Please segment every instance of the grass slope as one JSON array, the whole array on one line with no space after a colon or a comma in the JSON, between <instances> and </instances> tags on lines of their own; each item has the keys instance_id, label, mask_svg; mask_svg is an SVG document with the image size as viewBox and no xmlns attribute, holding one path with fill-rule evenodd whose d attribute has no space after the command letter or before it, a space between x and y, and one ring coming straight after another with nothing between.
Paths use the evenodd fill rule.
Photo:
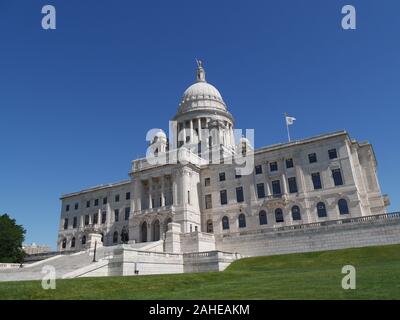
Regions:
<instances>
[{"instance_id":1,"label":"grass slope","mask_svg":"<svg viewBox=\"0 0 400 320\"><path fill-rule=\"evenodd\" d=\"M246 258L233 263L226 271L205 273L122 277L86 278L63 280L57 280L57 290L42 290L40 281L14 282L0 283L0 299L159 299L400 299L400 245L383 246L322 252L261 257ZM342 290L341 281L344 276L341 272L342 267L348 264L353 265L357 272L357 290Z\"/></svg>"}]
</instances>

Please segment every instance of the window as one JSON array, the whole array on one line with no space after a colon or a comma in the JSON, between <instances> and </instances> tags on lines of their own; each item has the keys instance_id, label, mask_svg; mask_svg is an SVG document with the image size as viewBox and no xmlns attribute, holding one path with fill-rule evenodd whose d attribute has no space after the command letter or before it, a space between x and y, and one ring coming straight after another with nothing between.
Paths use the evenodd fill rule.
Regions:
<instances>
[{"instance_id":1,"label":"window","mask_svg":"<svg viewBox=\"0 0 400 320\"><path fill-rule=\"evenodd\" d=\"M264 198L265 198L265 192L264 183L261 183L257 184L257 194L259 199Z\"/></svg>"},{"instance_id":2,"label":"window","mask_svg":"<svg viewBox=\"0 0 400 320\"><path fill-rule=\"evenodd\" d=\"M116 230L113 234L113 242L114 244L118 242L118 233Z\"/></svg>"},{"instance_id":3,"label":"window","mask_svg":"<svg viewBox=\"0 0 400 320\"><path fill-rule=\"evenodd\" d=\"M277 223L285 222L284 221L283 213L282 209L278 208L275 211L275 219Z\"/></svg>"},{"instance_id":4,"label":"window","mask_svg":"<svg viewBox=\"0 0 400 320\"><path fill-rule=\"evenodd\" d=\"M293 168L294 165L293 160L292 158L288 158L290 159L286 159L286 168Z\"/></svg>"},{"instance_id":5,"label":"window","mask_svg":"<svg viewBox=\"0 0 400 320\"><path fill-rule=\"evenodd\" d=\"M225 181L226 180L225 173L226 172L221 172L223 173L219 173L219 181Z\"/></svg>"},{"instance_id":6,"label":"window","mask_svg":"<svg viewBox=\"0 0 400 320\"><path fill-rule=\"evenodd\" d=\"M272 185L273 195L275 196L279 196L281 195L281 191L280 180L274 180L273 182L272 180Z\"/></svg>"},{"instance_id":7,"label":"window","mask_svg":"<svg viewBox=\"0 0 400 320\"><path fill-rule=\"evenodd\" d=\"M126 200L130 200L131 196L130 192L127 192L126 195L125 199L126 197Z\"/></svg>"},{"instance_id":8,"label":"window","mask_svg":"<svg viewBox=\"0 0 400 320\"><path fill-rule=\"evenodd\" d=\"M341 173L341 170L339 169L333 169L332 171L332 175L334 182L335 186L338 186L343 185L343 181Z\"/></svg>"},{"instance_id":9,"label":"window","mask_svg":"<svg viewBox=\"0 0 400 320\"><path fill-rule=\"evenodd\" d=\"M104 198L103 199L103 205L107 204L107 197L106 197Z\"/></svg>"},{"instance_id":10,"label":"window","mask_svg":"<svg viewBox=\"0 0 400 320\"><path fill-rule=\"evenodd\" d=\"M106 219L107 215L106 212L102 212L102 218L100 219L102 219L101 223L104 224L106 223Z\"/></svg>"},{"instance_id":11,"label":"window","mask_svg":"<svg viewBox=\"0 0 400 320\"><path fill-rule=\"evenodd\" d=\"M89 218L90 220L89 215L85 215L84 221L85 225L89 225Z\"/></svg>"},{"instance_id":12,"label":"window","mask_svg":"<svg viewBox=\"0 0 400 320\"><path fill-rule=\"evenodd\" d=\"M93 216L93 224L98 224L98 213L95 213Z\"/></svg>"},{"instance_id":13,"label":"window","mask_svg":"<svg viewBox=\"0 0 400 320\"><path fill-rule=\"evenodd\" d=\"M66 247L67 241L65 237L62 242L62 249L65 249Z\"/></svg>"},{"instance_id":14,"label":"window","mask_svg":"<svg viewBox=\"0 0 400 320\"><path fill-rule=\"evenodd\" d=\"M71 241L71 248L74 248L75 246L75 240L76 242L75 237L73 237Z\"/></svg>"},{"instance_id":15,"label":"window","mask_svg":"<svg viewBox=\"0 0 400 320\"><path fill-rule=\"evenodd\" d=\"M278 166L277 162L271 162L270 165L270 171L273 172L278 170Z\"/></svg>"},{"instance_id":16,"label":"window","mask_svg":"<svg viewBox=\"0 0 400 320\"><path fill-rule=\"evenodd\" d=\"M319 202L317 205L317 211L318 217L326 217L327 215L325 204L323 202Z\"/></svg>"},{"instance_id":17,"label":"window","mask_svg":"<svg viewBox=\"0 0 400 320\"><path fill-rule=\"evenodd\" d=\"M188 189L187 194L187 203L190 204L191 203L190 199L191 201L190 192Z\"/></svg>"},{"instance_id":18,"label":"window","mask_svg":"<svg viewBox=\"0 0 400 320\"><path fill-rule=\"evenodd\" d=\"M320 189L322 188L321 177L320 179L320 174L318 171L317 173L313 173L311 174L313 185L315 190Z\"/></svg>"},{"instance_id":19,"label":"window","mask_svg":"<svg viewBox=\"0 0 400 320\"><path fill-rule=\"evenodd\" d=\"M256 167L255 165L255 174L262 174L262 166L261 165L257 165Z\"/></svg>"},{"instance_id":20,"label":"window","mask_svg":"<svg viewBox=\"0 0 400 320\"><path fill-rule=\"evenodd\" d=\"M296 177L290 177L289 179L288 177L289 192L292 193L297 193L298 191L296 179Z\"/></svg>"},{"instance_id":21,"label":"window","mask_svg":"<svg viewBox=\"0 0 400 320\"><path fill-rule=\"evenodd\" d=\"M239 172L235 170L235 179L238 179L242 177L243 176L239 173L237 173Z\"/></svg>"},{"instance_id":22,"label":"window","mask_svg":"<svg viewBox=\"0 0 400 320\"><path fill-rule=\"evenodd\" d=\"M210 186L210 178L208 177L209 178L205 178L204 183L205 186Z\"/></svg>"},{"instance_id":23,"label":"window","mask_svg":"<svg viewBox=\"0 0 400 320\"><path fill-rule=\"evenodd\" d=\"M125 210L125 220L129 220L130 214L130 207L126 207Z\"/></svg>"},{"instance_id":24,"label":"window","mask_svg":"<svg viewBox=\"0 0 400 320\"><path fill-rule=\"evenodd\" d=\"M317 162L317 158L316 153L312 153L308 155L309 161L309 163L315 163Z\"/></svg>"},{"instance_id":25,"label":"window","mask_svg":"<svg viewBox=\"0 0 400 320\"><path fill-rule=\"evenodd\" d=\"M118 222L119 220L119 209L115 209L114 212L114 218L115 222Z\"/></svg>"},{"instance_id":26,"label":"window","mask_svg":"<svg viewBox=\"0 0 400 320\"><path fill-rule=\"evenodd\" d=\"M244 213L240 214L238 218L239 228L245 228L246 226L246 219L244 214L242 214Z\"/></svg>"},{"instance_id":27,"label":"window","mask_svg":"<svg viewBox=\"0 0 400 320\"><path fill-rule=\"evenodd\" d=\"M227 204L227 191L225 190L221 190L220 193L220 201L221 205L223 205Z\"/></svg>"},{"instance_id":28,"label":"window","mask_svg":"<svg viewBox=\"0 0 400 320\"><path fill-rule=\"evenodd\" d=\"M237 187L236 190L236 194L237 202L239 203L244 201L243 187L241 186L242 187Z\"/></svg>"},{"instance_id":29,"label":"window","mask_svg":"<svg viewBox=\"0 0 400 320\"><path fill-rule=\"evenodd\" d=\"M115 202L119 202L120 200L120 195L118 194L116 195L115 196Z\"/></svg>"},{"instance_id":30,"label":"window","mask_svg":"<svg viewBox=\"0 0 400 320\"><path fill-rule=\"evenodd\" d=\"M89 208L90 206L90 200L86 201L86 207Z\"/></svg>"},{"instance_id":31,"label":"window","mask_svg":"<svg viewBox=\"0 0 400 320\"><path fill-rule=\"evenodd\" d=\"M336 159L337 157L337 150L335 149L331 149L329 150L328 151L329 159Z\"/></svg>"},{"instance_id":32,"label":"window","mask_svg":"<svg viewBox=\"0 0 400 320\"><path fill-rule=\"evenodd\" d=\"M340 199L338 202L339 213L342 215L347 214L349 214L349 210L347 201L344 199Z\"/></svg>"},{"instance_id":33,"label":"window","mask_svg":"<svg viewBox=\"0 0 400 320\"><path fill-rule=\"evenodd\" d=\"M86 243L86 237L87 236L83 235L81 241L82 245L85 245Z\"/></svg>"},{"instance_id":34,"label":"window","mask_svg":"<svg viewBox=\"0 0 400 320\"><path fill-rule=\"evenodd\" d=\"M74 217L73 220L73 228L76 228L77 226L77 217Z\"/></svg>"},{"instance_id":35,"label":"window","mask_svg":"<svg viewBox=\"0 0 400 320\"><path fill-rule=\"evenodd\" d=\"M227 216L224 216L222 219L222 226L223 230L229 230L229 220Z\"/></svg>"},{"instance_id":36,"label":"window","mask_svg":"<svg viewBox=\"0 0 400 320\"><path fill-rule=\"evenodd\" d=\"M77 203L75 203L74 208L76 210L78 210L79 206L79 204Z\"/></svg>"},{"instance_id":37,"label":"window","mask_svg":"<svg viewBox=\"0 0 400 320\"><path fill-rule=\"evenodd\" d=\"M68 229L68 219L67 217L64 221L64 230L67 229Z\"/></svg>"},{"instance_id":38,"label":"window","mask_svg":"<svg viewBox=\"0 0 400 320\"><path fill-rule=\"evenodd\" d=\"M267 215L265 211L263 210L259 212L259 221L260 225L264 225L268 223L267 220Z\"/></svg>"},{"instance_id":39,"label":"window","mask_svg":"<svg viewBox=\"0 0 400 320\"><path fill-rule=\"evenodd\" d=\"M207 223L207 233L213 233L213 225L212 220L208 220Z\"/></svg>"},{"instance_id":40,"label":"window","mask_svg":"<svg viewBox=\"0 0 400 320\"><path fill-rule=\"evenodd\" d=\"M205 196L205 205L206 209L211 209L212 207L212 195L210 194L206 195Z\"/></svg>"},{"instance_id":41,"label":"window","mask_svg":"<svg viewBox=\"0 0 400 320\"><path fill-rule=\"evenodd\" d=\"M94 206L98 206L99 204L99 199L95 199L94 202Z\"/></svg>"},{"instance_id":42,"label":"window","mask_svg":"<svg viewBox=\"0 0 400 320\"><path fill-rule=\"evenodd\" d=\"M293 221L300 220L301 220L300 208L296 205L294 206L293 206L291 210L292 214L292 217Z\"/></svg>"},{"instance_id":43,"label":"window","mask_svg":"<svg viewBox=\"0 0 400 320\"><path fill-rule=\"evenodd\" d=\"M70 209L70 205L66 205L66 211L69 211Z\"/></svg>"}]
</instances>

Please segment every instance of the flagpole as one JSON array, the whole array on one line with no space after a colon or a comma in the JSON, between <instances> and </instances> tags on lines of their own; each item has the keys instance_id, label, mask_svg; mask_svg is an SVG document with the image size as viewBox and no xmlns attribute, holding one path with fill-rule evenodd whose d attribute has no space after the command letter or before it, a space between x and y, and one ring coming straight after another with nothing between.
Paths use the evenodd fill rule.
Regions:
<instances>
[{"instance_id":1,"label":"flagpole","mask_svg":"<svg viewBox=\"0 0 400 320\"><path fill-rule=\"evenodd\" d=\"M289 127L287 119L287 114L285 111L285 121L287 129L288 141L289 142L291 142Z\"/></svg>"}]
</instances>

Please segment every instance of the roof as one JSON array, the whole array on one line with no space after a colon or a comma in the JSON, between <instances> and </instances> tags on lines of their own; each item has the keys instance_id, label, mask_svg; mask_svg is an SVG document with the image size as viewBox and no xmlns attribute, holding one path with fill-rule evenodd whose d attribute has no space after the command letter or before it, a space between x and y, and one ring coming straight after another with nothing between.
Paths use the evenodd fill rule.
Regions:
<instances>
[{"instance_id":1,"label":"roof","mask_svg":"<svg viewBox=\"0 0 400 320\"><path fill-rule=\"evenodd\" d=\"M132 181L130 180L124 180L119 182L107 184L103 184L89 188L79 191L71 193L63 194L60 198L60 200L64 200L63 199L72 197L86 193L102 190L115 187L118 186L122 186L130 183Z\"/></svg>"}]
</instances>

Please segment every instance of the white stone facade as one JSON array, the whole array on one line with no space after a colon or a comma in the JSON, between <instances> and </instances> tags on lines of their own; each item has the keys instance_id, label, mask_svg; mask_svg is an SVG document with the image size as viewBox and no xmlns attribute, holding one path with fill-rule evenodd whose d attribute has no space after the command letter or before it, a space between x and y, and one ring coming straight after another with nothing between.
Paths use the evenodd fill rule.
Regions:
<instances>
[{"instance_id":1,"label":"white stone facade","mask_svg":"<svg viewBox=\"0 0 400 320\"><path fill-rule=\"evenodd\" d=\"M149 158L133 160L129 180L63 195L58 241L58 249L62 251L88 249L89 235L95 233L102 234L104 246L165 240L163 252L182 253L218 250L235 252L235 247L223 240L231 235L235 237L240 233L265 232L283 227L297 226L336 220L384 214L389 201L381 192L376 173L376 161L372 146L366 142L360 143L351 139L345 131L327 134L293 142L274 145L252 150L249 140L235 138L233 117L229 112L218 90L206 82L204 68L199 64L195 83L186 90L170 129L172 133L168 140L164 133L157 133L151 145L153 153ZM228 162L236 154L241 153L245 148L246 155L251 156L254 162L252 174L236 176L237 164ZM263 242L260 237L247 237L249 243L242 248L252 248L251 241L256 246ZM153 159L167 159L166 163L154 164ZM256 132L257 141L268 132ZM222 158L224 163L216 165ZM240 254L247 255L246 249Z\"/></svg>"}]
</instances>

